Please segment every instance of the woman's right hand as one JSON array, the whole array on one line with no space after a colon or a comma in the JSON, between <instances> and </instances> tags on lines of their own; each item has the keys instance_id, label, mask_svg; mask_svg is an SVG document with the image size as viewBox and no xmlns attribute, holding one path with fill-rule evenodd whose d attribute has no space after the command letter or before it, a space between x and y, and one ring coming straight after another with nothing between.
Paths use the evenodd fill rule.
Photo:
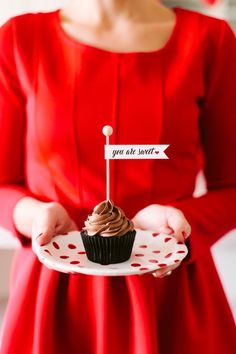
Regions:
<instances>
[{"instance_id":1,"label":"woman's right hand","mask_svg":"<svg viewBox=\"0 0 236 354\"><path fill-rule=\"evenodd\" d=\"M71 231L77 230L77 227L74 221L71 219L66 210L62 205L56 202L52 202L48 203L43 203L40 210L38 214L34 219L32 225L32 238L36 240L41 246L47 244L51 240L53 236Z\"/></svg>"}]
</instances>

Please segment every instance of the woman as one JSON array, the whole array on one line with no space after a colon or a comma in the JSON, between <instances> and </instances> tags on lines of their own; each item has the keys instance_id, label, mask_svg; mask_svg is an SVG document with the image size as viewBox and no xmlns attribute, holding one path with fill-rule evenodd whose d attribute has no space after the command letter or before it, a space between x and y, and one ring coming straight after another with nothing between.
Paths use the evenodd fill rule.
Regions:
<instances>
[{"instance_id":1,"label":"woman","mask_svg":"<svg viewBox=\"0 0 236 354\"><path fill-rule=\"evenodd\" d=\"M0 65L1 148L0 155L0 197L1 205L0 224L13 232L23 244L14 263L11 294L6 317L1 354L62 354L66 353L101 354L208 354L235 353L235 331L233 318L221 286L209 248L224 234L236 226L236 166L235 161L236 141L235 137L236 95L236 41L232 31L226 22L177 7L172 10L152 0L73 0L63 10L45 14L25 15L12 19L2 27L0 35L1 54ZM122 144L169 143L169 160L116 161L112 166L112 199L132 217L136 227L173 233L181 241L191 233L188 258L176 269L170 268L141 276L107 277L62 274L48 269L39 262L31 249L31 233L40 244L47 243L54 234L81 228L87 215L96 204L104 199L105 183L102 127L106 124L112 125L115 132L112 143ZM199 198L192 198L197 172L203 167L205 172L208 190L207 194Z\"/></svg>"}]
</instances>

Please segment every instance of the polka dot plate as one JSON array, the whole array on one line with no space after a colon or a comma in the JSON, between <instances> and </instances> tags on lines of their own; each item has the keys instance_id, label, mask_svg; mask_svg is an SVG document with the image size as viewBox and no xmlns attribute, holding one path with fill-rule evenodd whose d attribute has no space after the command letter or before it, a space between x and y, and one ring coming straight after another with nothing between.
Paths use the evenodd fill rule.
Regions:
<instances>
[{"instance_id":1,"label":"polka dot plate","mask_svg":"<svg viewBox=\"0 0 236 354\"><path fill-rule=\"evenodd\" d=\"M81 237L80 232L74 231L67 234L55 236L46 246L40 246L35 240L32 245L34 251L42 263L49 268L62 272L72 274L81 273L89 275L106 276L119 276L139 274L149 272L181 262L187 254L188 250L185 244L177 242L176 238L167 235L148 231L138 230L137 231L131 256L129 260L125 262L107 265L102 265L89 261L86 255Z\"/></svg>"}]
</instances>

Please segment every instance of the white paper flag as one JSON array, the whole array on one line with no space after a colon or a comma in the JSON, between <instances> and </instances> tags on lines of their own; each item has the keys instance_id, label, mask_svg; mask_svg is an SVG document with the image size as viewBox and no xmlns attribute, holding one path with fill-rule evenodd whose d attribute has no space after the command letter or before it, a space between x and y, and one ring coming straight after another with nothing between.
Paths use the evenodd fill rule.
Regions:
<instances>
[{"instance_id":1,"label":"white paper flag","mask_svg":"<svg viewBox=\"0 0 236 354\"><path fill-rule=\"evenodd\" d=\"M168 157L165 153L164 151L168 148L169 145L165 145L161 144L163 145L105 145L105 159L168 159Z\"/></svg>"}]
</instances>

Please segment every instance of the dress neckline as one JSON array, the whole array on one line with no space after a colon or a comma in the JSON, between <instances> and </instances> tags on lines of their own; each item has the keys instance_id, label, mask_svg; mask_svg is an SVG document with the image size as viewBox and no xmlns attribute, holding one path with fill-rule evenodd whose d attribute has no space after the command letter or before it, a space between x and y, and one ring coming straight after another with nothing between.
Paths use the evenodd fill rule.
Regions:
<instances>
[{"instance_id":1,"label":"dress neckline","mask_svg":"<svg viewBox=\"0 0 236 354\"><path fill-rule=\"evenodd\" d=\"M175 13L175 23L173 27L172 31L168 39L165 44L161 47L150 51L142 51L120 52L114 51L107 49L101 48L88 43L86 43L71 36L63 29L61 22L60 13L60 8L54 12L55 18L56 26L62 38L66 41L72 45L83 49L87 49L95 51L99 53L128 56L131 55L136 55L140 54L141 55L156 54L161 53L167 50L172 44L175 40L180 24L180 14L181 6L176 6L171 8Z\"/></svg>"}]
</instances>

